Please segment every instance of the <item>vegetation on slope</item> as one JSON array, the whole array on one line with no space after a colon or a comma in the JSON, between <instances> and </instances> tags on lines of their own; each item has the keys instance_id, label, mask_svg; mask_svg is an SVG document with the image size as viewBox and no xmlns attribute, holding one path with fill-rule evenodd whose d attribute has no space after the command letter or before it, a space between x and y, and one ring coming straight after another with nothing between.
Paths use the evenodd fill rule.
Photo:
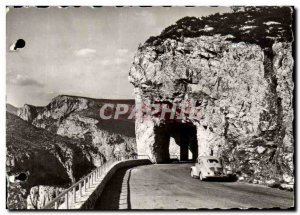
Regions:
<instances>
[{"instance_id":1,"label":"vegetation on slope","mask_svg":"<svg viewBox=\"0 0 300 215\"><path fill-rule=\"evenodd\" d=\"M275 40L279 42L286 41L293 41L293 35L291 31L292 21L292 15L293 9L290 7L243 7L241 11L237 11L233 13L215 14L200 18L192 17L185 17L177 21L176 24L170 26L163 30L160 35L151 37L145 42L144 46L160 46L167 38L178 40L180 40L185 37L189 37L212 36L218 34L223 35L232 35L233 37L227 39L236 42L242 42L259 44L263 48L271 47Z\"/></svg>"}]
</instances>

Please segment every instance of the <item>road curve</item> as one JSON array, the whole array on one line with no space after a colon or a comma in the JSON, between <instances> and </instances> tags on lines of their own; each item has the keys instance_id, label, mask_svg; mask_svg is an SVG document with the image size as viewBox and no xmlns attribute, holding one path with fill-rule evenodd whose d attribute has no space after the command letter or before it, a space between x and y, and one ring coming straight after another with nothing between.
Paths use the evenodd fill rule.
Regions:
<instances>
[{"instance_id":1,"label":"road curve","mask_svg":"<svg viewBox=\"0 0 300 215\"><path fill-rule=\"evenodd\" d=\"M191 178L189 173L192 163L185 163L183 164L158 164L134 167L129 169L124 168L117 171L104 190L101 196L96 203L95 209L102 210L133 209L203 209L205 208L210 209L219 208L223 209L238 208L287 208L293 207L294 203L293 192L290 192L258 185L254 185L235 182L224 182L208 181L202 182L198 179Z\"/></svg>"}]
</instances>

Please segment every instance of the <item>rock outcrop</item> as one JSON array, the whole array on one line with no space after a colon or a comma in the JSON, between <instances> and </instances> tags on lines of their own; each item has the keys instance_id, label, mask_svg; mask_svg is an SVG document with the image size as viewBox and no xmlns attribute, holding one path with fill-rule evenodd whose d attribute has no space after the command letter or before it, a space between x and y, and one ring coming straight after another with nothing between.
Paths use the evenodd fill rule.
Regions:
<instances>
[{"instance_id":1,"label":"rock outcrop","mask_svg":"<svg viewBox=\"0 0 300 215\"><path fill-rule=\"evenodd\" d=\"M31 188L29 195L28 195L26 200L27 202L27 209L40 209L44 207L47 203L54 199L57 195L63 191L63 190L64 189L51 186L38 185L40 186L35 186Z\"/></svg>"},{"instance_id":2,"label":"rock outcrop","mask_svg":"<svg viewBox=\"0 0 300 215\"><path fill-rule=\"evenodd\" d=\"M194 17L186 17L166 29L158 36L149 38L144 45L139 46L129 75L129 81L135 86L136 105L173 104L194 103L199 115L192 119L186 117L182 119L170 120L162 119L160 115L152 115L152 118L142 117L136 120L136 133L138 153L142 154L146 153L156 162L162 162L170 159L169 148L170 136L180 146L185 137L186 132L179 131L182 138L175 138L173 126L177 127L183 124L195 130L193 135L197 135L197 147L193 146L195 141L188 140L189 150L200 155L212 155L220 156L226 164L245 180L263 183L271 179L277 180L278 184L292 183L293 173L293 89L294 91L292 44L293 40L292 27L292 9L288 7L246 7L243 12L223 14L218 14L199 19Z\"/></svg>"},{"instance_id":3,"label":"rock outcrop","mask_svg":"<svg viewBox=\"0 0 300 215\"><path fill-rule=\"evenodd\" d=\"M99 117L99 111L103 104L112 103L124 103L131 106L135 103L130 100L113 100L95 99L80 97L63 95L55 98L45 107L37 107L26 105L18 110L18 115L19 117L31 123L38 128L42 128L52 133L78 140L80 140L86 146L91 145L97 149L97 153L102 155L101 160L94 160L96 166L113 157L118 153L121 155L127 155L135 151L136 147L134 129L134 120L121 119L113 120L115 119L104 120Z\"/></svg>"},{"instance_id":4,"label":"rock outcrop","mask_svg":"<svg viewBox=\"0 0 300 215\"><path fill-rule=\"evenodd\" d=\"M37 113L39 109L41 109L40 107L36 107L32 105L27 104L26 103L23 107L18 109L17 111L17 115L24 120L30 122L30 123L37 117Z\"/></svg>"}]
</instances>

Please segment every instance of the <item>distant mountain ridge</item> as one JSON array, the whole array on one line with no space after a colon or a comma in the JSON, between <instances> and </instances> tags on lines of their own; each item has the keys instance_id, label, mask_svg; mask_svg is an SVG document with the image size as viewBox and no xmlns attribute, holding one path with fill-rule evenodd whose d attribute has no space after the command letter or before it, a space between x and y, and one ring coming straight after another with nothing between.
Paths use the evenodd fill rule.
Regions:
<instances>
[{"instance_id":1,"label":"distant mountain ridge","mask_svg":"<svg viewBox=\"0 0 300 215\"><path fill-rule=\"evenodd\" d=\"M52 120L62 120L70 115L70 114L75 113L80 116L89 118L94 119L98 121L97 126L101 129L105 131L130 137L135 137L134 126L134 121L132 118L131 120L121 116L118 120L113 119L105 120L100 118L99 115L100 108L105 104L109 103L114 105L119 104L128 104L131 109L136 102L132 99L125 100L121 99L112 100L108 99L99 99L67 95L60 95L52 99L52 100L48 105L44 106L36 106L25 104L23 107L19 108L17 115L23 119L27 121L32 122L35 126L44 128L48 130L57 129L57 123L53 124Z\"/></svg>"},{"instance_id":2,"label":"distant mountain ridge","mask_svg":"<svg viewBox=\"0 0 300 215\"><path fill-rule=\"evenodd\" d=\"M97 99L75 96L61 95L52 99L52 101L47 105L43 107L38 107L30 105L24 105L24 107L18 109L17 115L24 120L39 128L42 128L52 133L83 141L84 144L95 146L102 155L107 159L113 157L116 153L127 154L136 150L135 135L135 123L134 119L128 119L125 117L117 119L113 119L106 120L100 118L99 113L100 108L105 104L110 103L116 104L120 102L123 104L128 104L131 108L134 104L134 100L119 100Z\"/></svg>"},{"instance_id":3,"label":"distant mountain ridge","mask_svg":"<svg viewBox=\"0 0 300 215\"><path fill-rule=\"evenodd\" d=\"M18 108L8 103L6 103L6 111L12 114L17 115Z\"/></svg>"}]
</instances>

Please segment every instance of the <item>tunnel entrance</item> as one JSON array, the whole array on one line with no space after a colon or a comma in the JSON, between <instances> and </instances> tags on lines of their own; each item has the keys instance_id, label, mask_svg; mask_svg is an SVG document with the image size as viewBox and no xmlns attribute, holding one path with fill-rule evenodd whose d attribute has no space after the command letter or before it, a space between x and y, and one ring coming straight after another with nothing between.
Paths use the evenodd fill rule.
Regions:
<instances>
[{"instance_id":1,"label":"tunnel entrance","mask_svg":"<svg viewBox=\"0 0 300 215\"><path fill-rule=\"evenodd\" d=\"M155 131L155 142L153 146L154 155L157 163L162 163L171 161L173 159L177 159L181 161L195 160L198 156L198 146L196 132L196 128L193 124L173 122L174 123L169 123L155 128L154 133Z\"/></svg>"}]
</instances>

